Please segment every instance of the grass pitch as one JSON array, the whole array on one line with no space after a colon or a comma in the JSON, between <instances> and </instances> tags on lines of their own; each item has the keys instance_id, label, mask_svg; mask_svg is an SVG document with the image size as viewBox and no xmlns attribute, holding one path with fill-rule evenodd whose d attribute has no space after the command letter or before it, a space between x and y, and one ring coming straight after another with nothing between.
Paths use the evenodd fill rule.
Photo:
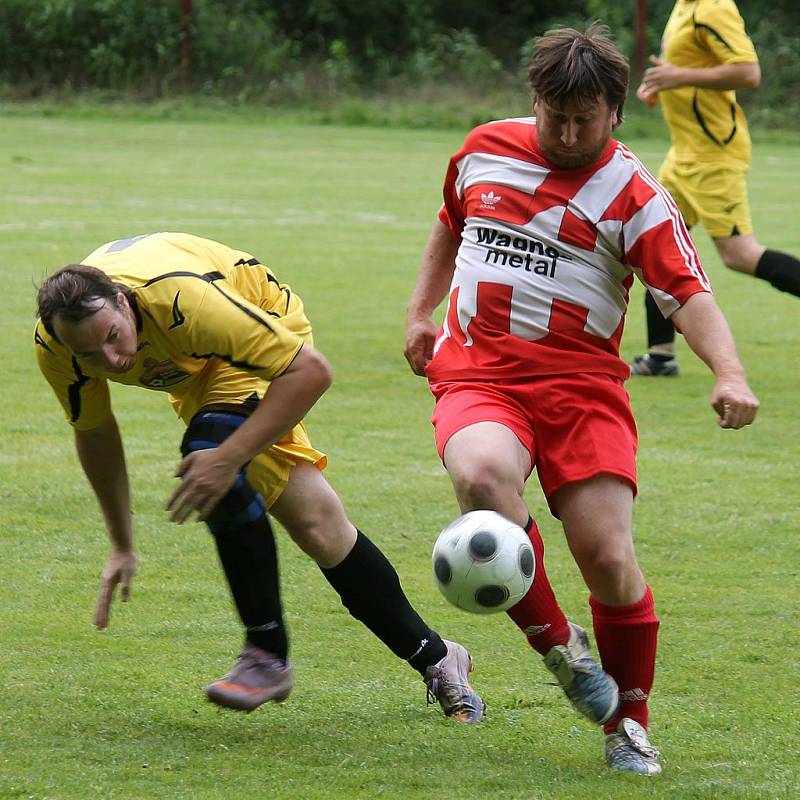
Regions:
<instances>
[{"instance_id":1,"label":"grass pitch","mask_svg":"<svg viewBox=\"0 0 800 800\"><path fill-rule=\"evenodd\" d=\"M603 764L601 734L576 716L506 617L475 618L446 605L433 586L428 555L437 532L457 513L447 477L438 462L428 421L432 403L423 382L410 374L401 355L404 307L438 203L446 159L461 143L462 133L209 122L58 118L17 114L3 118L0 145L0 250L4 444L0 458L3 556L0 583L0 798L47 798L429 798L786 798L800 795L797 691L800 425L797 410L799 335L797 300L723 269L702 230L697 239L763 409L756 424L740 433L719 430L709 407L710 375L683 346L679 380L632 380L629 386L640 427L640 492L635 519L638 552L662 620L657 678L652 700L652 737L663 753L664 776L653 780L609 774ZM94 596L107 547L98 511L72 451L71 435L32 358L33 285L51 270L112 239L166 228L191 231L255 253L304 296L320 348L334 364L335 384L308 419L314 442L332 456L328 475L354 519L391 557L413 602L436 629L470 646L476 663L475 684L489 704L485 725L453 725L425 703L423 682L348 616L313 564L279 533L283 587L298 682L289 702L247 715L219 711L202 698L203 685L230 667L240 644L239 631L208 535L201 525L171 526L163 513L182 430L159 393L116 387L113 398L125 439L134 497L140 570L129 605L115 606L110 629L101 633L90 626ZM756 145L751 188L756 232L768 246L800 253L796 207L800 144ZM548 544L548 570L567 614L588 627L587 593L533 479L527 495ZM643 350L642 288L636 287L622 346L627 358ZM655 169L666 143L628 140L620 134Z\"/></svg>"}]
</instances>

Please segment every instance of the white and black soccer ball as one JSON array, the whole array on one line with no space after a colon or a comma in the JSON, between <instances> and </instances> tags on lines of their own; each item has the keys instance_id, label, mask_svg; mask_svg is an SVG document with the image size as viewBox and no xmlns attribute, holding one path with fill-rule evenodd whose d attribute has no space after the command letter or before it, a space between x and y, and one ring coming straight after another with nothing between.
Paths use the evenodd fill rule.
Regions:
<instances>
[{"instance_id":1,"label":"white and black soccer ball","mask_svg":"<svg viewBox=\"0 0 800 800\"><path fill-rule=\"evenodd\" d=\"M534 552L527 535L523 529L494 511L477 509L456 519L441 532L434 546L432 558L435 581L445 598L454 605L468 612L486 614L503 611L518 603L530 588L534 580L535 562Z\"/></svg>"}]
</instances>

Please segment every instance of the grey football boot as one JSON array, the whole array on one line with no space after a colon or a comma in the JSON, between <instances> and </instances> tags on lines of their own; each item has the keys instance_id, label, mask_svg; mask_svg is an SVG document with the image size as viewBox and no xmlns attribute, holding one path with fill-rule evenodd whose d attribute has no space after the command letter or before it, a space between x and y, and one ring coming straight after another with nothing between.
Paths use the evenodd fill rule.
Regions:
<instances>
[{"instance_id":1,"label":"grey football boot","mask_svg":"<svg viewBox=\"0 0 800 800\"><path fill-rule=\"evenodd\" d=\"M625 717L620 722L615 732L605 735L605 754L608 765L613 770L636 773L650 776L659 774L662 770L659 762L659 751L650 744L645 728L633 719Z\"/></svg>"},{"instance_id":2,"label":"grey football boot","mask_svg":"<svg viewBox=\"0 0 800 800\"><path fill-rule=\"evenodd\" d=\"M466 723L479 722L484 717L485 704L468 682L468 675L472 670L472 660L468 651L461 644L444 640L447 650L446 656L438 662L426 669L424 680L428 688L427 697L429 705L438 701L447 717Z\"/></svg>"},{"instance_id":3,"label":"grey football boot","mask_svg":"<svg viewBox=\"0 0 800 800\"><path fill-rule=\"evenodd\" d=\"M605 672L591 654L586 633L580 626L569 621L570 634L569 643L552 647L544 659L545 666L555 675L559 684L576 710L595 724L604 724L615 715L619 707L619 693L617 685L613 678Z\"/></svg>"}]
</instances>

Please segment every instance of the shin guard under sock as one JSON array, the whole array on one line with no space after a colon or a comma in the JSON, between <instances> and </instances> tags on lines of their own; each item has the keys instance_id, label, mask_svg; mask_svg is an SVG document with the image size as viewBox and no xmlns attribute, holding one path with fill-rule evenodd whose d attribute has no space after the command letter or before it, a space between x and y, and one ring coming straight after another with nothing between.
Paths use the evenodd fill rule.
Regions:
<instances>
[{"instance_id":1,"label":"shin guard under sock","mask_svg":"<svg viewBox=\"0 0 800 800\"><path fill-rule=\"evenodd\" d=\"M546 655L553 646L565 644L569 639L569 629L567 619L557 602L544 567L544 543L535 522L530 517L525 529L533 548L536 562L533 584L522 600L507 611L508 615L526 635L531 646L542 656Z\"/></svg>"},{"instance_id":2,"label":"shin guard under sock","mask_svg":"<svg viewBox=\"0 0 800 800\"><path fill-rule=\"evenodd\" d=\"M270 524L264 515L254 521L231 529L216 530L214 535L220 559L228 581L233 598L241 619L246 628L246 639L252 644L285 660L287 656L288 647L287 634L283 620L280 597L276 547Z\"/></svg>"},{"instance_id":3,"label":"shin guard under sock","mask_svg":"<svg viewBox=\"0 0 800 800\"><path fill-rule=\"evenodd\" d=\"M276 546L271 526L265 512L264 501L246 480L246 465L237 476L234 483L209 516L206 523L215 540L220 560L227 578L233 599L246 630L246 641L284 660L287 656L288 645L281 607ZM246 421L248 413L201 410L190 421L181 443L181 452L185 457L188 453L217 447Z\"/></svg>"},{"instance_id":4,"label":"shin guard under sock","mask_svg":"<svg viewBox=\"0 0 800 800\"><path fill-rule=\"evenodd\" d=\"M796 258L783 252L767 249L762 255L756 266L755 276L769 282L775 288L796 296L800 296L800 261Z\"/></svg>"},{"instance_id":5,"label":"shin guard under sock","mask_svg":"<svg viewBox=\"0 0 800 800\"><path fill-rule=\"evenodd\" d=\"M341 597L342 603L353 617L361 622L397 656L409 662L412 667L424 675L425 669L445 657L447 649L441 637L426 624L413 608L404 594L397 573L383 553L359 530L355 544L346 557L337 565L328 569L320 568L324 576Z\"/></svg>"},{"instance_id":6,"label":"shin guard under sock","mask_svg":"<svg viewBox=\"0 0 800 800\"><path fill-rule=\"evenodd\" d=\"M645 296L648 349L658 345L672 344L675 339L675 329L673 323L668 319L664 317L651 294L648 291Z\"/></svg>"},{"instance_id":7,"label":"shin guard under sock","mask_svg":"<svg viewBox=\"0 0 800 800\"><path fill-rule=\"evenodd\" d=\"M657 636L659 621L655 614L652 591L647 587L641 599L633 604L622 606L607 606L591 597L589 601L593 617L594 634L604 670L615 679L619 687L621 705L617 715L605 725L605 732L613 732L622 717L631 717L647 729L648 711L647 701L654 679Z\"/></svg>"}]
</instances>

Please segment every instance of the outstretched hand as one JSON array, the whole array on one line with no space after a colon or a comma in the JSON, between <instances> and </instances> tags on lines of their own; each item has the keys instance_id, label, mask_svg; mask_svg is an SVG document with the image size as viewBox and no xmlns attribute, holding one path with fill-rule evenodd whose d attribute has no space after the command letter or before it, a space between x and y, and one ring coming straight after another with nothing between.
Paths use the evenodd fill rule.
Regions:
<instances>
[{"instance_id":1,"label":"outstretched hand","mask_svg":"<svg viewBox=\"0 0 800 800\"><path fill-rule=\"evenodd\" d=\"M716 383L711 397L711 405L718 415L718 423L720 427L730 429L739 429L753 422L759 407L759 402L743 378L719 378Z\"/></svg>"},{"instance_id":2,"label":"outstretched hand","mask_svg":"<svg viewBox=\"0 0 800 800\"><path fill-rule=\"evenodd\" d=\"M134 551L122 551L114 550L108 559L101 575L101 585L96 604L94 615L94 624L99 630L107 627L109 622L111 605L116 587L120 585L120 602L128 602L130 595L132 579L136 572L138 563Z\"/></svg>"},{"instance_id":3,"label":"outstretched hand","mask_svg":"<svg viewBox=\"0 0 800 800\"><path fill-rule=\"evenodd\" d=\"M211 448L190 453L181 460L176 469L175 476L183 479L168 501L167 509L170 513L170 520L179 524L185 522L193 512L197 512L197 521L205 521L222 498L234 484L239 469L238 465L232 465L222 457L218 448Z\"/></svg>"}]
</instances>

